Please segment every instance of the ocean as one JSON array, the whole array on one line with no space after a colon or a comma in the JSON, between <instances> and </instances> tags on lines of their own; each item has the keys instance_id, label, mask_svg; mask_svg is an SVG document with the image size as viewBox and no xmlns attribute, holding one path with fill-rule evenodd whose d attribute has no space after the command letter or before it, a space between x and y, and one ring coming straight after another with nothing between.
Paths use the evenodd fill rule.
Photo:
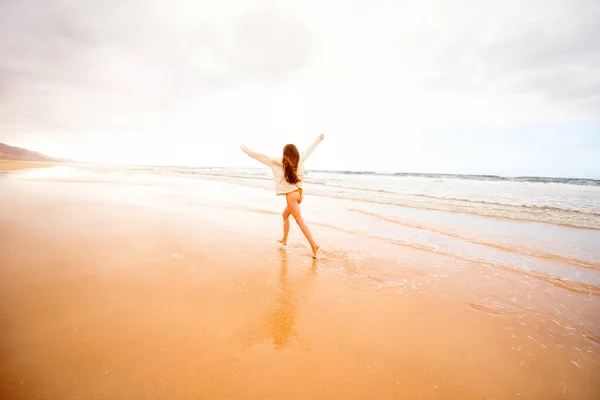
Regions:
<instances>
[{"instance_id":1,"label":"ocean","mask_svg":"<svg viewBox=\"0 0 600 400\"><path fill-rule=\"evenodd\" d=\"M387 173L336 171L306 171L306 181L311 193L318 196L344 199L404 207L475 215L494 218L546 223L581 228L600 229L600 180L564 178L522 177L506 177L486 175L459 175L404 173ZM164 175L189 176L269 189L273 186L269 170L206 168L201 169L161 167L149 170Z\"/></svg>"}]
</instances>

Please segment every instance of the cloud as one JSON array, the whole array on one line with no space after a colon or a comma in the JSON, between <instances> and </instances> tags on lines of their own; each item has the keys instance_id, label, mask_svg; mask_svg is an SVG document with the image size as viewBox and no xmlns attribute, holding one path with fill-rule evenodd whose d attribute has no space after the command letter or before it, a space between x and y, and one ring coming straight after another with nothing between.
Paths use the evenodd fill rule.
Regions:
<instances>
[{"instance_id":1,"label":"cloud","mask_svg":"<svg viewBox=\"0 0 600 400\"><path fill-rule=\"evenodd\" d=\"M226 19L212 21L209 14L210 4L199 7L188 1L161 2L121 1L111 0L83 5L79 2L58 0L5 2L0 3L0 75L5 97L10 86L18 88L44 82L69 86L96 86L103 89L122 89L146 97L150 94L160 97L185 91L186 87L209 90L259 77L265 79L279 79L287 73L302 67L310 52L310 32L297 20L273 8L242 10L232 17L225 32L217 26ZM186 17L180 7L192 14Z\"/></svg>"},{"instance_id":2,"label":"cloud","mask_svg":"<svg viewBox=\"0 0 600 400\"><path fill-rule=\"evenodd\" d=\"M222 5L182 0L172 1L110 0L87 4L66 0L28 0L19 2L0 1L0 123L15 136L36 136L40 130L53 132L71 130L83 135L88 131L103 131L110 128L133 133L148 128L160 114L191 106L223 91L251 85L275 84L304 67L310 56L314 41L309 28L292 15L277 7L244 7L243 3Z\"/></svg>"},{"instance_id":3,"label":"cloud","mask_svg":"<svg viewBox=\"0 0 600 400\"><path fill-rule=\"evenodd\" d=\"M276 10L270 9L252 10L243 14L237 21L230 39L231 43L226 52L228 61L239 71L250 76L257 76L269 80L277 79L291 72L302 69L310 56L312 40L311 33L308 28L294 18L283 14L278 14Z\"/></svg>"},{"instance_id":4,"label":"cloud","mask_svg":"<svg viewBox=\"0 0 600 400\"><path fill-rule=\"evenodd\" d=\"M553 6L544 2L528 2L529 8L514 7L512 2L492 7L487 3L488 7L479 13L477 8L466 22L453 26L452 21L423 32L412 42L407 42L406 47L417 48L415 64L422 73L422 78L434 87L444 87L454 91L486 90L490 93L505 92L516 94L540 95L552 101L579 100L589 100L596 106L600 92L600 42L595 38L600 37L600 3L588 1L554 2Z\"/></svg>"}]
</instances>

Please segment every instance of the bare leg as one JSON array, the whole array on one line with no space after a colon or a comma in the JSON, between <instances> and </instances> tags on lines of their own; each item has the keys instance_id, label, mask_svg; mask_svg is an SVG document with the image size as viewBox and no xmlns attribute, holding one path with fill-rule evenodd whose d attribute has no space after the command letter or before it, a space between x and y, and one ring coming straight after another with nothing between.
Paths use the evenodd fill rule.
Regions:
<instances>
[{"instance_id":1,"label":"bare leg","mask_svg":"<svg viewBox=\"0 0 600 400\"><path fill-rule=\"evenodd\" d=\"M290 218L291 213L288 207L287 206L282 214L283 222L283 237L280 241L279 239L278 242L285 246L286 245L290 227L289 216ZM303 196L300 196L300 200L299 200L298 204L302 204Z\"/></svg>"},{"instance_id":2,"label":"bare leg","mask_svg":"<svg viewBox=\"0 0 600 400\"><path fill-rule=\"evenodd\" d=\"M313 253L313 258L315 258L319 247L314 240L310 231L302 216L300 211L299 204L301 200L301 195L297 192L293 192L286 195L287 204L287 208L298 224L303 233L308 241L312 249Z\"/></svg>"},{"instance_id":3,"label":"bare leg","mask_svg":"<svg viewBox=\"0 0 600 400\"><path fill-rule=\"evenodd\" d=\"M291 214L288 207L287 206L282 214L283 220L283 238L277 241L281 243L284 247L287 243L288 233L289 235L290 223L289 218Z\"/></svg>"}]
</instances>

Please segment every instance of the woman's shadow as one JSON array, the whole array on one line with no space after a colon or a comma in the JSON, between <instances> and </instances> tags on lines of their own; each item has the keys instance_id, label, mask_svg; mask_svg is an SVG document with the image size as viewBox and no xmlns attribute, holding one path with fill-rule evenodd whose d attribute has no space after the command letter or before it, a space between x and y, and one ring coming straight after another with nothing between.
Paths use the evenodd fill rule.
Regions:
<instances>
[{"instance_id":1,"label":"woman's shadow","mask_svg":"<svg viewBox=\"0 0 600 400\"><path fill-rule=\"evenodd\" d=\"M267 315L267 317L251 335L250 344L266 340L272 341L275 348L279 349L285 347L294 339L302 344L302 339L299 335L297 324L297 296L299 289L301 289L316 276L316 266L317 260L313 260L310 268L303 276L293 281L289 279L288 269L288 257L286 249L279 248L280 258L279 287L274 308Z\"/></svg>"}]
</instances>

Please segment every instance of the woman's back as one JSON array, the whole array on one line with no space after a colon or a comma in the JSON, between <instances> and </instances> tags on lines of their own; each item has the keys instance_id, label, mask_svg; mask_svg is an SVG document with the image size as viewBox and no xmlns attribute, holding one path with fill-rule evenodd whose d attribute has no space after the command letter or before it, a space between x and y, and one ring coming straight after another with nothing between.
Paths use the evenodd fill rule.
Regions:
<instances>
[{"instance_id":1,"label":"woman's back","mask_svg":"<svg viewBox=\"0 0 600 400\"><path fill-rule=\"evenodd\" d=\"M273 158L270 166L273 174L277 194L282 195L293 191L303 187L304 175L304 155L301 155L296 172L299 181L295 184L290 183L286 180L285 176L285 172L283 166L283 162L282 158Z\"/></svg>"}]
</instances>

